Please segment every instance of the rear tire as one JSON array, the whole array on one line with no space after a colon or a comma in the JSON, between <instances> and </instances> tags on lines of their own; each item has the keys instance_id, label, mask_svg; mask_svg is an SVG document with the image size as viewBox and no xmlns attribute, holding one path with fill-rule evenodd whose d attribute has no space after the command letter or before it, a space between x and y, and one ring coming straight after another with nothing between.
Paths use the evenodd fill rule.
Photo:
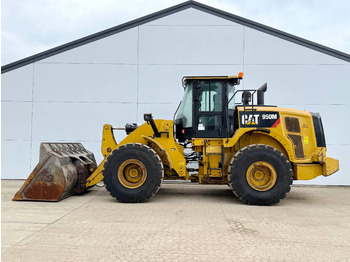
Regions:
<instances>
[{"instance_id":1,"label":"rear tire","mask_svg":"<svg viewBox=\"0 0 350 262\"><path fill-rule=\"evenodd\" d=\"M164 174L163 164L160 158L154 150L147 146L142 144L133 143L120 146L112 152L105 163L103 172L104 180L107 189L111 195L121 202L126 203L134 203L145 202L157 193L163 180Z\"/></svg>"},{"instance_id":2,"label":"rear tire","mask_svg":"<svg viewBox=\"0 0 350 262\"><path fill-rule=\"evenodd\" d=\"M290 163L286 157L278 150L270 146L260 144L256 144L245 147L237 152L232 159L230 163L228 176L229 184L236 196L244 203L255 205L272 205L277 203L286 196L286 195L290 190L293 179L293 174Z\"/></svg>"}]
</instances>

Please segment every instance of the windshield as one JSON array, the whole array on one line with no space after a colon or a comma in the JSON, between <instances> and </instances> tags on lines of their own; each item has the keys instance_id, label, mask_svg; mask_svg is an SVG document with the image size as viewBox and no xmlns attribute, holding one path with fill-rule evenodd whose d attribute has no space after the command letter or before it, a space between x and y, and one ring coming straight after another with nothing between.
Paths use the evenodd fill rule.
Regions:
<instances>
[{"instance_id":1,"label":"windshield","mask_svg":"<svg viewBox=\"0 0 350 262\"><path fill-rule=\"evenodd\" d=\"M176 117L176 119L182 119L182 125L184 128L188 127L192 127L192 111L193 113L192 103L193 83L191 82L186 85L186 86L183 98L177 114Z\"/></svg>"}]
</instances>

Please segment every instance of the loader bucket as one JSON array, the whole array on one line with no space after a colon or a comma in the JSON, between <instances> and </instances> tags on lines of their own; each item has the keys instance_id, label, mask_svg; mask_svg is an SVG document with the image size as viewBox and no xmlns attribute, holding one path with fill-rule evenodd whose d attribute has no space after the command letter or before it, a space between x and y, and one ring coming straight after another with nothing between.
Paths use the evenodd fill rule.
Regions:
<instances>
[{"instance_id":1,"label":"loader bucket","mask_svg":"<svg viewBox=\"0 0 350 262\"><path fill-rule=\"evenodd\" d=\"M21 188L15 195L13 200L26 200L49 201L59 201L75 193L81 193L85 191L86 187L86 180L97 167L95 159L93 154L85 149L81 143L41 143L40 150L40 155L39 162Z\"/></svg>"}]
</instances>

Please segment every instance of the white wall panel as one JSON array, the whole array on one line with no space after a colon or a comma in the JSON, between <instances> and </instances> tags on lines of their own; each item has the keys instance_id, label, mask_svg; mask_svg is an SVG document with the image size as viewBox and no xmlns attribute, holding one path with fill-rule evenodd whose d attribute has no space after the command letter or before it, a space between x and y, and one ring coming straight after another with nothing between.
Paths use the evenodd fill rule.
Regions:
<instances>
[{"instance_id":1,"label":"white wall panel","mask_svg":"<svg viewBox=\"0 0 350 262\"><path fill-rule=\"evenodd\" d=\"M158 25L201 25L199 26L208 25L239 25L237 24L222 18L197 10L197 9L191 8L184 10L153 21L144 25L160 26Z\"/></svg>"},{"instance_id":2,"label":"white wall panel","mask_svg":"<svg viewBox=\"0 0 350 262\"><path fill-rule=\"evenodd\" d=\"M172 120L175 112L178 106L178 104L157 104L153 103L155 104L139 104L138 109L138 125L140 125L144 123L144 119L143 117L144 113L152 113L154 119L157 119Z\"/></svg>"},{"instance_id":3,"label":"white wall panel","mask_svg":"<svg viewBox=\"0 0 350 262\"><path fill-rule=\"evenodd\" d=\"M199 76L208 75L237 75L238 73L243 71L243 64L239 65L218 65L214 66L208 65L200 65L196 66L188 65L141 65L139 68L139 96L138 101L141 103L173 103L178 104L181 100L183 95L182 78L185 76L191 76L195 75Z\"/></svg>"},{"instance_id":4,"label":"white wall panel","mask_svg":"<svg viewBox=\"0 0 350 262\"><path fill-rule=\"evenodd\" d=\"M348 64L347 62L305 47L259 31L245 27L245 43L244 58L246 64L298 64L296 65L305 64Z\"/></svg>"},{"instance_id":5,"label":"white wall panel","mask_svg":"<svg viewBox=\"0 0 350 262\"><path fill-rule=\"evenodd\" d=\"M117 34L107 37L101 39L78 47L56 55L52 56L40 61L39 63L86 63L107 63L130 64L137 64L137 45L138 29L134 28L129 30L121 32Z\"/></svg>"},{"instance_id":6,"label":"white wall panel","mask_svg":"<svg viewBox=\"0 0 350 262\"><path fill-rule=\"evenodd\" d=\"M244 65L244 77L243 81L246 89L256 89L266 82L268 83L268 90L265 94L265 104L344 104L349 103L349 90L348 79L350 75L350 64L347 65L270 65Z\"/></svg>"},{"instance_id":7,"label":"white wall panel","mask_svg":"<svg viewBox=\"0 0 350 262\"><path fill-rule=\"evenodd\" d=\"M243 26L222 26L208 27L186 26L140 26L140 63L143 64L241 64L243 61Z\"/></svg>"},{"instance_id":8,"label":"white wall panel","mask_svg":"<svg viewBox=\"0 0 350 262\"><path fill-rule=\"evenodd\" d=\"M2 108L1 113L2 121L1 125L2 135L2 140L31 140L31 122L32 102L2 102Z\"/></svg>"},{"instance_id":9,"label":"white wall panel","mask_svg":"<svg viewBox=\"0 0 350 262\"><path fill-rule=\"evenodd\" d=\"M45 102L34 102L33 135L33 140L40 141L87 141L94 142L101 141L102 131L103 125L107 123L117 126L124 127L126 122L136 122L136 117L137 113L136 104L108 103L77 103Z\"/></svg>"},{"instance_id":10,"label":"white wall panel","mask_svg":"<svg viewBox=\"0 0 350 262\"><path fill-rule=\"evenodd\" d=\"M34 101L70 101L93 102L136 102L137 90L137 66L129 65L103 65L81 64L35 64L35 71Z\"/></svg>"},{"instance_id":11,"label":"white wall panel","mask_svg":"<svg viewBox=\"0 0 350 262\"><path fill-rule=\"evenodd\" d=\"M1 97L2 101L32 101L33 73L33 64L31 64L8 72L1 75L1 82L2 86L1 91Z\"/></svg>"},{"instance_id":12,"label":"white wall panel","mask_svg":"<svg viewBox=\"0 0 350 262\"><path fill-rule=\"evenodd\" d=\"M1 157L1 179L23 179L28 177L30 173L30 141L1 141L1 148L2 152Z\"/></svg>"}]
</instances>

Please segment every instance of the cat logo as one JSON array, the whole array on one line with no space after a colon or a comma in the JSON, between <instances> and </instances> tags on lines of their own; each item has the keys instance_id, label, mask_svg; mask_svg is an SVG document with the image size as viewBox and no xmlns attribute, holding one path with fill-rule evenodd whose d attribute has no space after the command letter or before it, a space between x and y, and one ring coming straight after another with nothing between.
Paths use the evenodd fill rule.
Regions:
<instances>
[{"instance_id":1,"label":"cat logo","mask_svg":"<svg viewBox=\"0 0 350 262\"><path fill-rule=\"evenodd\" d=\"M240 112L240 115L241 127L246 128L255 128L259 127L272 128L276 128L280 123L279 112L264 111L246 112L242 111L244 112Z\"/></svg>"},{"instance_id":2,"label":"cat logo","mask_svg":"<svg viewBox=\"0 0 350 262\"><path fill-rule=\"evenodd\" d=\"M259 114L253 114L255 115L251 114L247 115L248 114L244 114L243 116L242 114L242 123L245 125L258 125L259 123Z\"/></svg>"}]
</instances>

